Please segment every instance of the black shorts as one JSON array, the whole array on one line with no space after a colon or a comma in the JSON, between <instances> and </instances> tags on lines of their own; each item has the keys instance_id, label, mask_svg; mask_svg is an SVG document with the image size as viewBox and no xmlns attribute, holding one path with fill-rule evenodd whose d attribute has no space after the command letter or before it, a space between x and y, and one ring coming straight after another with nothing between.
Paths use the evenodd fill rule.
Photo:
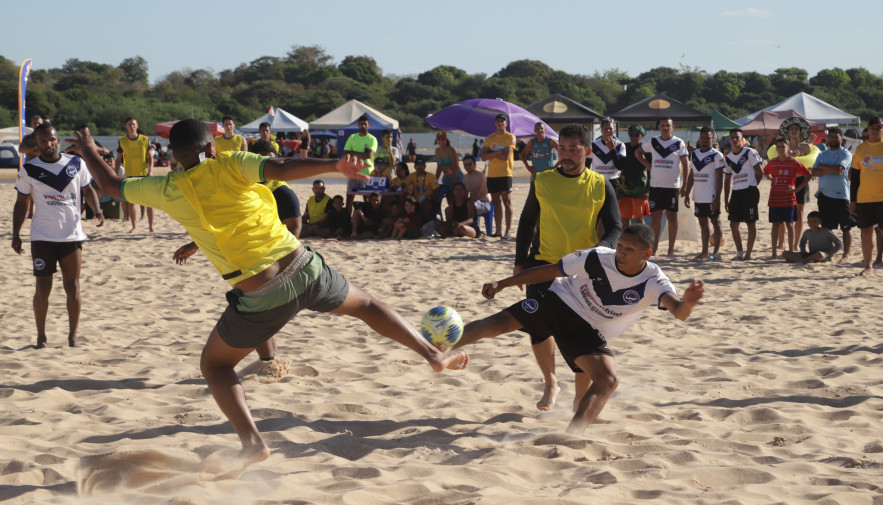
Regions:
<instances>
[{"instance_id":1,"label":"black shorts","mask_svg":"<svg viewBox=\"0 0 883 505\"><path fill-rule=\"evenodd\" d=\"M340 306L345 300L349 291L349 285L347 279L326 264L320 254L305 249L311 256L303 267L291 273L287 269L273 278L284 277L278 288L262 296L255 297L236 288L225 293L229 304L217 323L217 329L222 340L231 347L249 349L257 347L272 337L299 312L304 309L320 312L331 312ZM247 309L263 304L272 307L265 310L251 311Z\"/></svg>"},{"instance_id":2,"label":"black shorts","mask_svg":"<svg viewBox=\"0 0 883 505\"><path fill-rule=\"evenodd\" d=\"M486 180L488 192L492 194L495 193L510 193L512 189L512 177L488 177Z\"/></svg>"},{"instance_id":3,"label":"black shorts","mask_svg":"<svg viewBox=\"0 0 883 505\"><path fill-rule=\"evenodd\" d=\"M883 227L883 202L872 202L870 203L857 203L856 210L858 226L860 229L864 229L872 227L876 225L882 227Z\"/></svg>"},{"instance_id":4,"label":"black shorts","mask_svg":"<svg viewBox=\"0 0 883 505\"><path fill-rule=\"evenodd\" d=\"M548 289L554 281L550 280L536 284L528 284L525 288L525 293L527 298L537 298L540 292ZM533 345L541 343L548 339L551 335L545 332L537 333L525 328L524 330L530 337L531 344ZM530 257L527 263L523 264L524 270L539 266L548 265L548 262Z\"/></svg>"},{"instance_id":5,"label":"black shorts","mask_svg":"<svg viewBox=\"0 0 883 505\"><path fill-rule=\"evenodd\" d=\"M740 190L735 190L732 192L729 204L728 219L732 222L738 222L753 223L758 220L758 208L760 195L757 186L749 186L748 188Z\"/></svg>"},{"instance_id":6,"label":"black shorts","mask_svg":"<svg viewBox=\"0 0 883 505\"><path fill-rule=\"evenodd\" d=\"M811 201L810 197L809 184L808 184L803 188L795 193L797 204L798 205L809 203ZM799 186L805 180L805 176L798 176L795 180L795 187Z\"/></svg>"},{"instance_id":7,"label":"black shorts","mask_svg":"<svg viewBox=\"0 0 883 505\"><path fill-rule=\"evenodd\" d=\"M282 220L293 217L301 217L301 212L299 206L299 201L293 190L288 185L283 185L272 192L277 205L277 210L280 220Z\"/></svg>"},{"instance_id":8,"label":"black shorts","mask_svg":"<svg viewBox=\"0 0 883 505\"><path fill-rule=\"evenodd\" d=\"M797 219L797 210L796 205L788 207L769 207L769 223L794 223Z\"/></svg>"},{"instance_id":9,"label":"black shorts","mask_svg":"<svg viewBox=\"0 0 883 505\"><path fill-rule=\"evenodd\" d=\"M57 272L56 266L58 262L70 254L78 250L82 250L82 241L68 242L31 241L31 251L33 262L33 275L37 277L50 276Z\"/></svg>"},{"instance_id":10,"label":"black shorts","mask_svg":"<svg viewBox=\"0 0 883 505\"><path fill-rule=\"evenodd\" d=\"M699 218L709 218L714 219L720 216L720 210L713 210L711 203L694 203L694 215Z\"/></svg>"},{"instance_id":11,"label":"black shorts","mask_svg":"<svg viewBox=\"0 0 883 505\"><path fill-rule=\"evenodd\" d=\"M613 355L612 351L603 336L586 321L577 314L554 293L547 290L541 290L535 298L528 298L504 309L519 321L528 332L554 337L558 348L571 370L577 373L582 372L575 362L576 358L585 355Z\"/></svg>"},{"instance_id":12,"label":"black shorts","mask_svg":"<svg viewBox=\"0 0 883 505\"><path fill-rule=\"evenodd\" d=\"M663 210L673 212L678 212L680 190L676 188L666 188L650 187L648 200L651 212Z\"/></svg>"},{"instance_id":13,"label":"black shorts","mask_svg":"<svg viewBox=\"0 0 883 505\"><path fill-rule=\"evenodd\" d=\"M849 200L845 199L837 199L828 197L820 193L817 198L818 208L821 220L822 227L835 231L838 227L845 231L849 230L857 225L855 217L851 214Z\"/></svg>"}]
</instances>

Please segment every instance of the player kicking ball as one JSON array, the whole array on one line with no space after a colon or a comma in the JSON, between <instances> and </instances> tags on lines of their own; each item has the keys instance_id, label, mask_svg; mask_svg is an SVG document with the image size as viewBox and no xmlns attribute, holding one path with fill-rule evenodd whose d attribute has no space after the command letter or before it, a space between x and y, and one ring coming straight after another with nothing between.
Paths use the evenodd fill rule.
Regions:
<instances>
[{"instance_id":1,"label":"player kicking ball","mask_svg":"<svg viewBox=\"0 0 883 505\"><path fill-rule=\"evenodd\" d=\"M523 300L490 317L467 324L457 347L523 328L540 334L553 335L560 351L575 375L574 415L566 431L580 434L595 420L618 384L613 355L606 340L624 332L646 308L655 303L662 310L668 310L678 319L685 320L704 296L704 282L693 280L681 300L669 279L656 264L649 262L655 237L652 227L635 223L625 229L615 248L598 247L577 251L564 257L556 264L534 267L502 280L483 284L482 295L490 300L504 288L525 284L535 284L555 279L549 289L541 291L537 297Z\"/></svg>"}]
</instances>

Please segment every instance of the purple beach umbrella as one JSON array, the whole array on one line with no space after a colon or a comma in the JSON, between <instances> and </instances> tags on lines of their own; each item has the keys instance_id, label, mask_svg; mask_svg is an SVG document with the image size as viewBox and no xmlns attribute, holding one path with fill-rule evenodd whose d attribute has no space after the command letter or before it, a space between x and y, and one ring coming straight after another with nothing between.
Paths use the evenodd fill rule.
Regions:
<instances>
[{"instance_id":1,"label":"purple beach umbrella","mask_svg":"<svg viewBox=\"0 0 883 505\"><path fill-rule=\"evenodd\" d=\"M534 137L534 126L541 121L545 126L547 136L557 139L558 135L549 125L543 122L535 115L523 108L505 101L497 99L469 99L449 106L433 114L426 116L426 121L435 129L450 131L466 135L484 137L496 131L494 123L495 117L501 113L508 115L508 131L512 133L518 138Z\"/></svg>"}]
</instances>

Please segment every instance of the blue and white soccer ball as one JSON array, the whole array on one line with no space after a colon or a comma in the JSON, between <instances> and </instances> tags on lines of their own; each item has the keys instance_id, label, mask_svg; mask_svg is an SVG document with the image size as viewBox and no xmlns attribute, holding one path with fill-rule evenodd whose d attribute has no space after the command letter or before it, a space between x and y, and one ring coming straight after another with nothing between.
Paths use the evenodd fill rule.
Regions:
<instances>
[{"instance_id":1,"label":"blue and white soccer ball","mask_svg":"<svg viewBox=\"0 0 883 505\"><path fill-rule=\"evenodd\" d=\"M449 348L455 345L462 336L464 327L463 322L459 314L452 308L445 306L438 306L431 309L424 314L420 327L422 335L429 343L445 348Z\"/></svg>"}]
</instances>

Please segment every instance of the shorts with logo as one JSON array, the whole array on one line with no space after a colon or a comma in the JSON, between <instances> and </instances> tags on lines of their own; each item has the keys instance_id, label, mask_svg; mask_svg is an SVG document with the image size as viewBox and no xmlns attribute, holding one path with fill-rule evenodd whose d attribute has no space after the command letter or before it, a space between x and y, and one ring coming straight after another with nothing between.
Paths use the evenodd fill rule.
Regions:
<instances>
[{"instance_id":1,"label":"shorts with logo","mask_svg":"<svg viewBox=\"0 0 883 505\"><path fill-rule=\"evenodd\" d=\"M728 217L729 221L734 222L755 223L758 219L758 208L760 196L757 186L751 186L741 190L734 190L731 195L729 206Z\"/></svg>"},{"instance_id":2,"label":"shorts with logo","mask_svg":"<svg viewBox=\"0 0 883 505\"><path fill-rule=\"evenodd\" d=\"M61 260L77 250L82 250L82 241L68 242L31 241L31 250L33 262L33 273L35 277L52 276L57 270L56 266Z\"/></svg>"},{"instance_id":3,"label":"shorts with logo","mask_svg":"<svg viewBox=\"0 0 883 505\"><path fill-rule=\"evenodd\" d=\"M488 192L492 194L495 193L510 193L512 189L512 185L513 177L488 177L486 180L487 188Z\"/></svg>"},{"instance_id":4,"label":"shorts with logo","mask_svg":"<svg viewBox=\"0 0 883 505\"><path fill-rule=\"evenodd\" d=\"M576 358L586 355L605 355L614 356L604 337L599 334L597 330L577 314L554 293L547 290L541 290L536 297L523 300L504 309L519 321L528 332L553 336L558 348L571 370L577 373L582 372L575 362Z\"/></svg>"},{"instance_id":5,"label":"shorts with logo","mask_svg":"<svg viewBox=\"0 0 883 505\"><path fill-rule=\"evenodd\" d=\"M788 207L769 207L769 223L794 223L797 219L797 207L796 205Z\"/></svg>"},{"instance_id":6,"label":"shorts with logo","mask_svg":"<svg viewBox=\"0 0 883 505\"><path fill-rule=\"evenodd\" d=\"M668 188L650 187L649 192L649 205L651 212L663 210L674 212L678 212L678 206L679 202L680 190L676 188Z\"/></svg>"},{"instance_id":7,"label":"shorts with logo","mask_svg":"<svg viewBox=\"0 0 883 505\"><path fill-rule=\"evenodd\" d=\"M856 203L856 211L858 223L858 227L861 229L877 226L883 227L883 202L871 202L867 203Z\"/></svg>"},{"instance_id":8,"label":"shorts with logo","mask_svg":"<svg viewBox=\"0 0 883 505\"><path fill-rule=\"evenodd\" d=\"M711 203L694 203L694 215L699 218L709 218L713 219L719 217L720 213L719 208L718 210L714 210Z\"/></svg>"},{"instance_id":9,"label":"shorts with logo","mask_svg":"<svg viewBox=\"0 0 883 505\"><path fill-rule=\"evenodd\" d=\"M841 199L831 198L819 193L817 197L818 210L820 215L822 227L832 230L836 230L839 226L842 230L847 231L856 226L856 218L850 213L849 199Z\"/></svg>"},{"instance_id":10,"label":"shorts with logo","mask_svg":"<svg viewBox=\"0 0 883 505\"><path fill-rule=\"evenodd\" d=\"M320 312L332 312L344 302L349 292L349 284L345 277L328 266L320 255L303 246L302 252L295 257L290 265L263 286L247 293L235 288L226 293L228 306L217 323L217 329L222 340L231 347L248 349L257 347L272 337L299 312L304 309Z\"/></svg>"}]
</instances>

